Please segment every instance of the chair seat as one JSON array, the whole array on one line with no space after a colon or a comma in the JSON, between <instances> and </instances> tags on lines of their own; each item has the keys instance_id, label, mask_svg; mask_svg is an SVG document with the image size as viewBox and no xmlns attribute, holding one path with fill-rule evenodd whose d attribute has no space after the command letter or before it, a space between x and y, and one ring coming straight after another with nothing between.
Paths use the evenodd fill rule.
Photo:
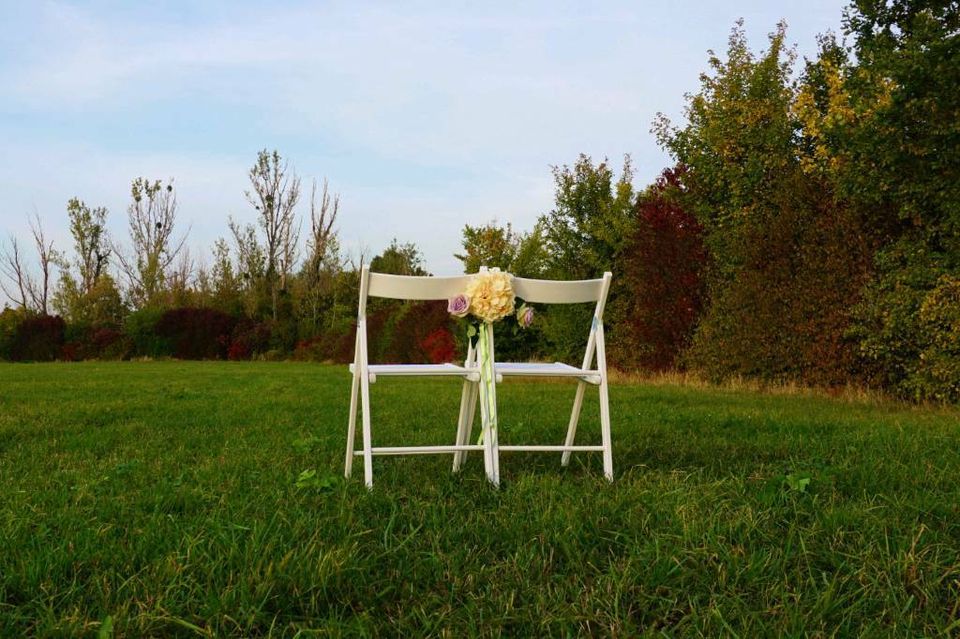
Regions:
<instances>
[{"instance_id":1,"label":"chair seat","mask_svg":"<svg viewBox=\"0 0 960 639\"><path fill-rule=\"evenodd\" d=\"M598 370L581 369L561 362L547 363L523 363L495 362L494 367L496 374L500 376L524 376L547 377L561 377L580 378L591 383L600 384L600 374Z\"/></svg>"},{"instance_id":2,"label":"chair seat","mask_svg":"<svg viewBox=\"0 0 960 639\"><path fill-rule=\"evenodd\" d=\"M447 376L470 377L476 374L472 371L451 363L443 364L384 364L367 366L368 372L373 376ZM354 373L354 364L350 363L349 368L350 373Z\"/></svg>"}]
</instances>

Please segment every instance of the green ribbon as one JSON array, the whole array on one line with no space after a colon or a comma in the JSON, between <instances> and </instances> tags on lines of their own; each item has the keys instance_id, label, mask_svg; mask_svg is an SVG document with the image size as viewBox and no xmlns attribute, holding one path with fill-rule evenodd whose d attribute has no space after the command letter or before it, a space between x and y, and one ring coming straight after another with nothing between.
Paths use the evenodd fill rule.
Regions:
<instances>
[{"instance_id":1,"label":"green ribbon","mask_svg":"<svg viewBox=\"0 0 960 639\"><path fill-rule=\"evenodd\" d=\"M497 429L497 416L495 396L495 386L494 364L488 342L488 326L486 322L482 322L479 327L478 348L480 367L481 401L485 402L488 422L491 433ZM482 427L477 444L482 446L484 439L484 431Z\"/></svg>"}]
</instances>

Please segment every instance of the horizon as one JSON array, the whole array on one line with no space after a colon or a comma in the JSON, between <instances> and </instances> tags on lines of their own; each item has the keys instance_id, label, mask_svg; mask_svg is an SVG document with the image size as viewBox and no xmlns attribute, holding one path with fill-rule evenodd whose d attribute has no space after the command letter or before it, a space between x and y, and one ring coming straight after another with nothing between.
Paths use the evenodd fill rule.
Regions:
<instances>
[{"instance_id":1,"label":"horizon","mask_svg":"<svg viewBox=\"0 0 960 639\"><path fill-rule=\"evenodd\" d=\"M191 229L187 244L194 258L205 257L216 238L228 236L227 220L253 221L255 212L244 200L248 171L260 149L277 149L304 181L303 215L311 179L326 180L342 200L337 227L345 254L377 255L394 239L418 245L428 271L441 275L463 271L455 257L463 226L498 221L526 231L553 206L552 165L572 164L580 153L609 160L619 170L624 154L632 155L637 189L649 184L671 161L649 131L656 112L682 122L685 93L696 90L711 48L722 55L735 20L743 17L752 50L761 50L779 20L784 19L799 62L816 52L816 34L840 30L845 2L742 3L734 8L696 1L684 13L697 21L682 25L673 6L633 8L622 2L587 8L542 3L522 9L418 6L401 11L388 5L286 3L265 9L249 4L167 2L158 7L103 1L4 5L9 20L0 34L2 98L0 196L7 205L0 213L0 230L26 241L27 217L37 212L60 251L70 247L65 204L72 197L109 209L109 231L125 239L130 182L137 176L174 181L179 196L178 229Z\"/></svg>"}]
</instances>

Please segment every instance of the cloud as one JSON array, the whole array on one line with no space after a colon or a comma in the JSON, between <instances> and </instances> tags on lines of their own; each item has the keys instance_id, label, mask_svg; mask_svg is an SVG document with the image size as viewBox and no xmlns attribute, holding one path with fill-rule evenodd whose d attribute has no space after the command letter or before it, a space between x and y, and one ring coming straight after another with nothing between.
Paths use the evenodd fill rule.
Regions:
<instances>
[{"instance_id":1,"label":"cloud","mask_svg":"<svg viewBox=\"0 0 960 639\"><path fill-rule=\"evenodd\" d=\"M526 228L553 204L549 165L573 162L580 151L615 160L632 150L640 184L651 178L669 161L648 132L657 110L681 117L684 91L695 89L707 48L722 49L736 13L724 6L701 2L681 12L673 5L546 3L515 5L412 3L127 3L102 0L86 7L56 2L18 4L0 34L0 194L12 207L0 213L0 223L14 227L22 211L32 206L61 215L66 198L75 195L108 205L121 220L130 179L139 174L177 178L183 215L192 220L197 243L209 242L224 231L227 214L249 215L242 197L248 167L259 147L279 148L305 177L327 177L344 198L342 229L345 244L380 250L393 236L422 245L431 268L445 272L458 268L452 257L463 225L498 218ZM782 8L811 22L828 13L839 23L841 3L790 3ZM739 9L765 34L779 17L760 1ZM792 35L813 45L811 25Z\"/></svg>"}]
</instances>

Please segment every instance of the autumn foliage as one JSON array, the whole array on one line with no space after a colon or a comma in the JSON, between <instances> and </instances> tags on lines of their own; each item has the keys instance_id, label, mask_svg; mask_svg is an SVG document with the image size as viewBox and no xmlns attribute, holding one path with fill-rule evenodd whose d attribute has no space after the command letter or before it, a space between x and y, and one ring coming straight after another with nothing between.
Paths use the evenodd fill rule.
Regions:
<instances>
[{"instance_id":1,"label":"autumn foliage","mask_svg":"<svg viewBox=\"0 0 960 639\"><path fill-rule=\"evenodd\" d=\"M703 274L708 254L703 243L703 229L693 216L679 204L684 169L666 169L648 191L640 196L635 209L636 229L623 255L624 287L628 292L624 322L630 331L620 330L619 335L625 338L625 346L617 349L617 363L623 367L639 367L652 370L664 370L674 367L679 355L689 343L704 302Z\"/></svg>"}]
</instances>

